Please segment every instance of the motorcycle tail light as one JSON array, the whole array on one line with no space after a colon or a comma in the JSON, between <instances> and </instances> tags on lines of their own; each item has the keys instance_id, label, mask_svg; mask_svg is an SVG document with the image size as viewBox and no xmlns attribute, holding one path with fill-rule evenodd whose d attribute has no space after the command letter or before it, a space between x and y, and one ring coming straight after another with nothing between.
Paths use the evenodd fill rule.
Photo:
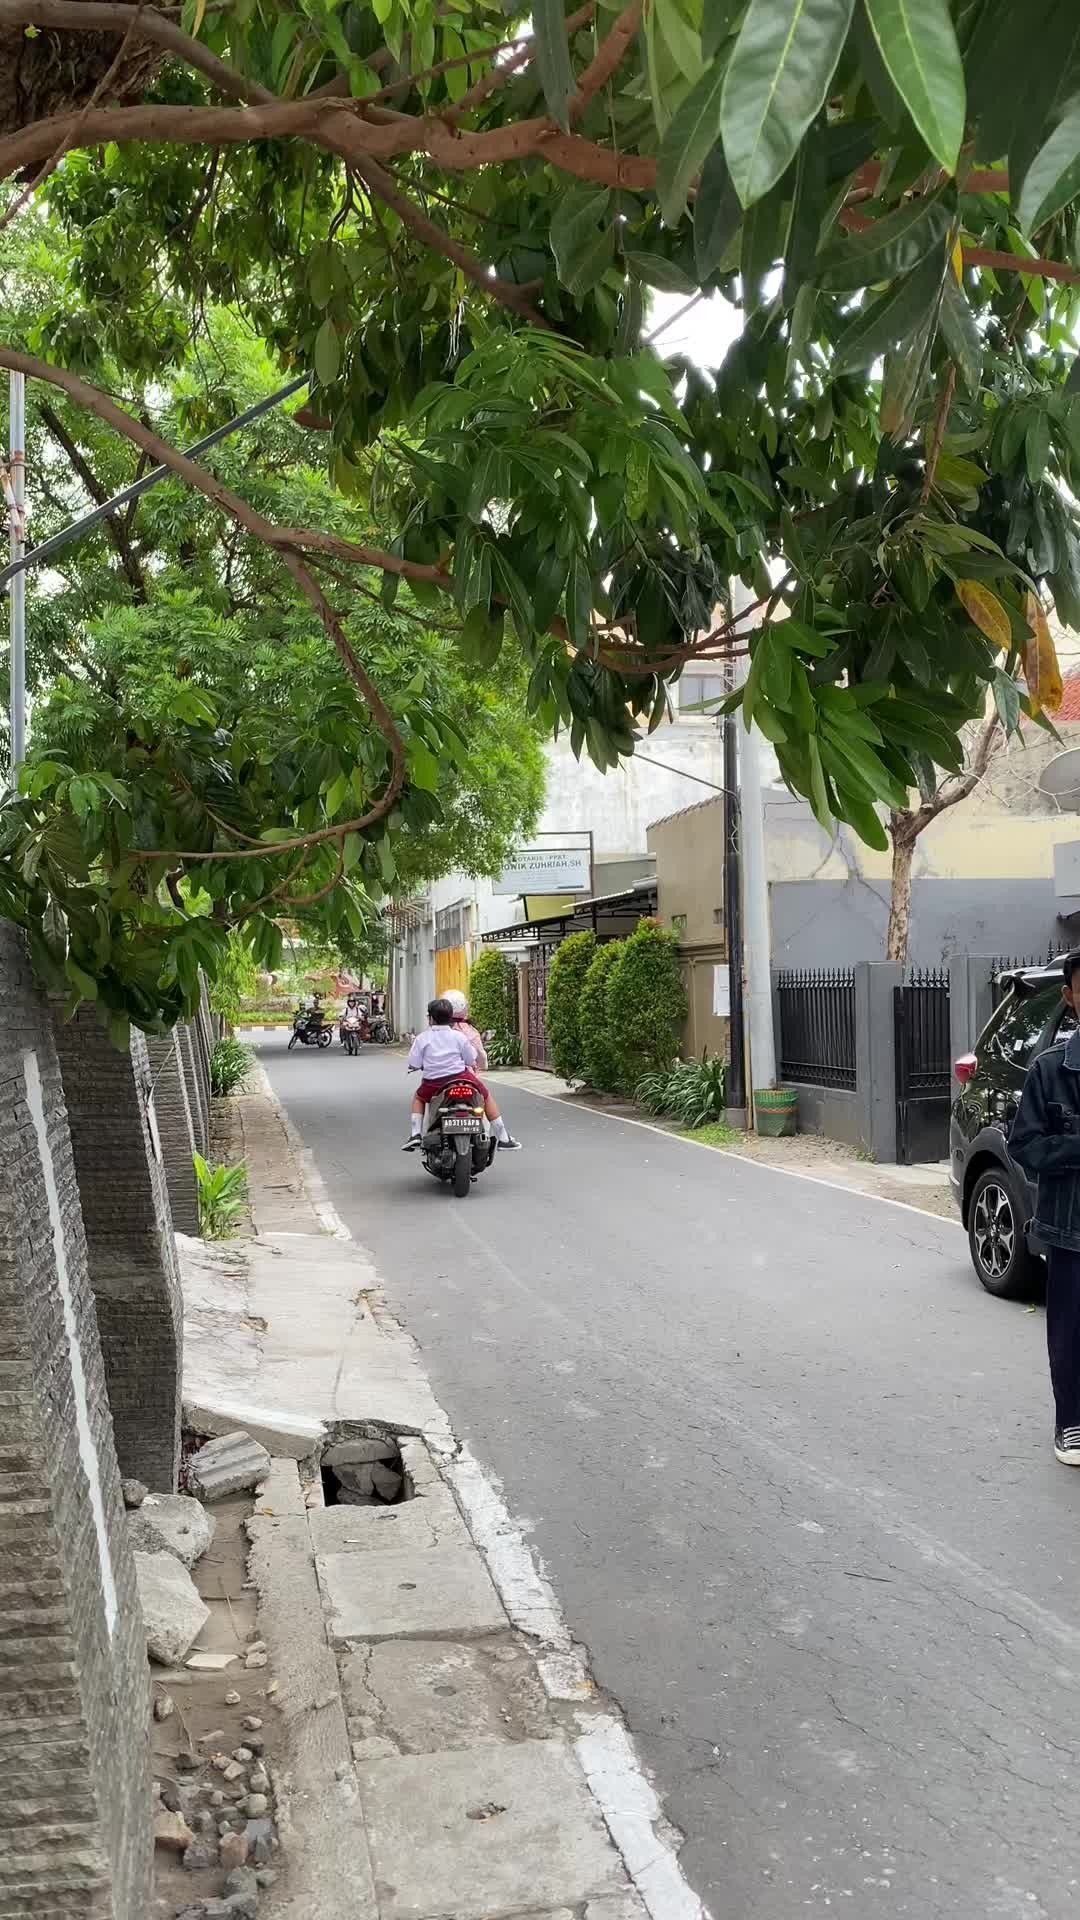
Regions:
<instances>
[{"instance_id":1,"label":"motorcycle tail light","mask_svg":"<svg viewBox=\"0 0 1080 1920\"><path fill-rule=\"evenodd\" d=\"M956 1078L961 1085L965 1085L971 1081L978 1068L978 1057L973 1053L968 1053L958 1058L954 1063L954 1073Z\"/></svg>"},{"instance_id":2,"label":"motorcycle tail light","mask_svg":"<svg viewBox=\"0 0 1080 1920\"><path fill-rule=\"evenodd\" d=\"M471 1105L476 1091L470 1084L456 1084L448 1087L446 1097L451 1100L465 1100Z\"/></svg>"}]
</instances>

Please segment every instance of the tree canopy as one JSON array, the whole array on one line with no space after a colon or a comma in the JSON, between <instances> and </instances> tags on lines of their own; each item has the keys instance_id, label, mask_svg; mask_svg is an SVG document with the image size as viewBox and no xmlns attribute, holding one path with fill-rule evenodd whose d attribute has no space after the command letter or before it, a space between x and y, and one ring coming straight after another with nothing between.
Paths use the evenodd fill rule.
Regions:
<instances>
[{"instance_id":1,"label":"tree canopy","mask_svg":"<svg viewBox=\"0 0 1080 1920\"><path fill-rule=\"evenodd\" d=\"M455 607L468 662L524 660L531 708L604 767L666 712L667 683L690 663L752 656L741 709L775 743L784 776L826 823L838 817L881 846L879 813L962 762L961 733L992 699L1009 729L1025 710L1045 721L1059 697L1046 611L1080 625L1080 394L1073 379L1080 257L1080 12L1068 0L664 0L504 11L479 0L185 1L182 15L114 0L0 0L0 34L19 84L0 90L0 175L12 180L10 212L39 190L64 234L58 292L13 322L0 361L52 386L183 480L288 571L331 638L383 741L354 820L320 819L330 846L372 832L416 791L416 763L355 625L364 594L405 581L419 603ZM229 305L281 371L311 373L305 422L336 487L384 540L322 522L314 499L270 500L253 472L232 486L176 453L132 392L180 361L216 306ZM738 301L743 329L714 368L686 364L648 336L654 290ZM169 839L144 849L146 884L202 852ZM732 616L730 579L748 585L755 606Z\"/></svg>"}]
</instances>

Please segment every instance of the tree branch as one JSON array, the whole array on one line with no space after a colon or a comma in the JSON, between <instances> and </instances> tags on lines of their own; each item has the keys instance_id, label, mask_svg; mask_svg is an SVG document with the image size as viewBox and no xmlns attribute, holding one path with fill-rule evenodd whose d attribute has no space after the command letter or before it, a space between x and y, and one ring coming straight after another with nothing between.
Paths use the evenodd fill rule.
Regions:
<instances>
[{"instance_id":1,"label":"tree branch","mask_svg":"<svg viewBox=\"0 0 1080 1920\"><path fill-rule=\"evenodd\" d=\"M936 411L932 433L927 452L926 466L920 496L920 504L926 506L933 486L936 469L942 446L956 382L956 365L951 361L941 393Z\"/></svg>"},{"instance_id":2,"label":"tree branch","mask_svg":"<svg viewBox=\"0 0 1080 1920\"><path fill-rule=\"evenodd\" d=\"M456 240L412 202L398 187L391 175L373 159L355 163L357 172L374 194L402 220L422 241L458 266L467 277L487 294L534 326L547 330L548 323L522 288L495 275L478 256Z\"/></svg>"},{"instance_id":3,"label":"tree branch","mask_svg":"<svg viewBox=\"0 0 1080 1920\"><path fill-rule=\"evenodd\" d=\"M109 497L60 418L46 402L39 404L39 417L64 451L95 504L103 504ZM128 536L126 518L121 511L106 517L105 530L120 561L123 570L140 603L145 604L148 598L147 581Z\"/></svg>"},{"instance_id":4,"label":"tree branch","mask_svg":"<svg viewBox=\"0 0 1080 1920\"><path fill-rule=\"evenodd\" d=\"M642 0L631 0L631 4L624 9L598 48L592 60L582 75L577 90L568 103L568 113L571 124L579 119L593 99L614 75L638 31L642 16Z\"/></svg>"}]
</instances>

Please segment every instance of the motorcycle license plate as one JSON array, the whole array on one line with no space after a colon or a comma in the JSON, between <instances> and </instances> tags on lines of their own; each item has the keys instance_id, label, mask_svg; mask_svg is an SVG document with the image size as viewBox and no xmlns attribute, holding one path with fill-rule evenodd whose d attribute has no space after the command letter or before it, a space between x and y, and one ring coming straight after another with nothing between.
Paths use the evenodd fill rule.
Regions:
<instances>
[{"instance_id":1,"label":"motorcycle license plate","mask_svg":"<svg viewBox=\"0 0 1080 1920\"><path fill-rule=\"evenodd\" d=\"M444 1117L442 1124L444 1132L479 1132L481 1127L481 1121L478 1116L454 1114Z\"/></svg>"}]
</instances>

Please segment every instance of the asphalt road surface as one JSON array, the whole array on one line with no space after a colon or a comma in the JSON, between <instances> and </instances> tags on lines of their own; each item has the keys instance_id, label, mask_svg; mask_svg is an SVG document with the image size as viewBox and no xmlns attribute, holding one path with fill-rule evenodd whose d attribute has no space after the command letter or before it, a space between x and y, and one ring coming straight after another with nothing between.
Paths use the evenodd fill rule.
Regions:
<instances>
[{"instance_id":1,"label":"asphalt road surface","mask_svg":"<svg viewBox=\"0 0 1080 1920\"><path fill-rule=\"evenodd\" d=\"M1023 1920L1080 1916L1080 1477L1053 1461L1042 1313L989 1299L974 1280L958 1225L742 1161L543 1097L505 1089L503 1107L528 1151L502 1157L460 1202L400 1151L409 1092L401 1053L286 1052L276 1036L258 1050L352 1232L374 1253L392 1305L420 1343L440 1401L533 1537L575 1637L589 1648L597 1680L619 1700L672 1819L686 1836L682 1868L718 1920L775 1920L838 1909L854 1916Z\"/></svg>"}]
</instances>

